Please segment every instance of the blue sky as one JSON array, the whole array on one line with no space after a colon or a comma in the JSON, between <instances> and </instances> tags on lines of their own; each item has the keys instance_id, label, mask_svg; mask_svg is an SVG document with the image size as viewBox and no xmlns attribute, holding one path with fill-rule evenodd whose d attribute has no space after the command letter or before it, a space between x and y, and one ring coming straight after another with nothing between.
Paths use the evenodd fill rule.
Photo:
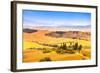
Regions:
<instances>
[{"instance_id":1,"label":"blue sky","mask_svg":"<svg viewBox=\"0 0 100 73\"><path fill-rule=\"evenodd\" d=\"M29 10L23 10L23 25L24 27L31 26L86 26L91 24L91 14L89 13L84 13L80 12L82 13L78 12L60 12L56 11L58 12L48 11L43 11Z\"/></svg>"}]
</instances>

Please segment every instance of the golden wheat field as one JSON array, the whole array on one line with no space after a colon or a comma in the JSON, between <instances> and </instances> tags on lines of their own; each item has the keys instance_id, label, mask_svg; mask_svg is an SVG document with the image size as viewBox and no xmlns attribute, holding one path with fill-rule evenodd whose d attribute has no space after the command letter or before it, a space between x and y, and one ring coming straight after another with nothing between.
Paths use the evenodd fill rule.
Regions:
<instances>
[{"instance_id":1,"label":"golden wheat field","mask_svg":"<svg viewBox=\"0 0 100 73\"><path fill-rule=\"evenodd\" d=\"M23 32L23 60L24 64L26 62L36 62L51 61L58 61L73 60L86 60L91 58L91 42L89 33L81 32L82 31L78 32L73 33L73 34L71 33L73 32L63 33L60 32L60 35L56 33L50 33L53 31L43 30L37 30L39 31L29 33L25 32ZM74 36L72 35L75 34L75 37L69 37L72 36ZM66 38L66 35L71 35L68 37L68 36ZM79 36L82 35L84 36ZM51 34L48 34L49 33ZM54 37L55 36L57 37ZM77 37L79 38L76 38Z\"/></svg>"}]
</instances>

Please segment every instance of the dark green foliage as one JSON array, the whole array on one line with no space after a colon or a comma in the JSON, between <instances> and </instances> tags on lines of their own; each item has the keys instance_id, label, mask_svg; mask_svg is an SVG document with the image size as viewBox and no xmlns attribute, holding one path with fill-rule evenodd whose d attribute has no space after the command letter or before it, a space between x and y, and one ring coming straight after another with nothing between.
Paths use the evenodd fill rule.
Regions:
<instances>
[{"instance_id":1,"label":"dark green foliage","mask_svg":"<svg viewBox=\"0 0 100 73\"><path fill-rule=\"evenodd\" d=\"M56 52L61 54L68 53L76 53L74 51L76 50L80 52L81 48L82 50L82 45L79 45L78 42L74 43L73 42L69 42L69 45L66 45L66 43L62 43L59 47L60 48L56 50Z\"/></svg>"},{"instance_id":2,"label":"dark green foliage","mask_svg":"<svg viewBox=\"0 0 100 73\"><path fill-rule=\"evenodd\" d=\"M33 33L38 31L39 30L29 29L23 29L23 32L29 33Z\"/></svg>"},{"instance_id":3,"label":"dark green foliage","mask_svg":"<svg viewBox=\"0 0 100 73\"><path fill-rule=\"evenodd\" d=\"M76 52L76 51L81 52L79 51L83 48L82 45L81 46L78 42L68 41L70 42L64 42L59 44L61 45L55 44L50 45L52 44L40 44L46 46L50 46L52 48L29 48L31 51L31 49L42 50L44 54L45 53L49 53L53 51L54 51L59 54L69 54L67 53L72 54Z\"/></svg>"},{"instance_id":4,"label":"dark green foliage","mask_svg":"<svg viewBox=\"0 0 100 73\"><path fill-rule=\"evenodd\" d=\"M55 51L60 54L71 53L71 54L74 53L73 50L73 46L71 42L70 41L70 45L66 45L66 43L62 43L59 47L60 48Z\"/></svg>"},{"instance_id":5,"label":"dark green foliage","mask_svg":"<svg viewBox=\"0 0 100 73\"><path fill-rule=\"evenodd\" d=\"M45 44L39 44L42 45L52 47L57 47L59 46L55 44L51 45L53 44L49 44L43 43Z\"/></svg>"},{"instance_id":6,"label":"dark green foliage","mask_svg":"<svg viewBox=\"0 0 100 73\"><path fill-rule=\"evenodd\" d=\"M55 51L57 52L55 53L64 54L67 52L65 50L59 49Z\"/></svg>"},{"instance_id":7,"label":"dark green foliage","mask_svg":"<svg viewBox=\"0 0 100 73\"><path fill-rule=\"evenodd\" d=\"M62 43L64 44L61 44L60 49L66 50L67 48L66 43Z\"/></svg>"},{"instance_id":8,"label":"dark green foliage","mask_svg":"<svg viewBox=\"0 0 100 73\"><path fill-rule=\"evenodd\" d=\"M45 57L45 58L40 60L40 62L47 61L52 61L49 57Z\"/></svg>"},{"instance_id":9,"label":"dark green foliage","mask_svg":"<svg viewBox=\"0 0 100 73\"><path fill-rule=\"evenodd\" d=\"M82 45L78 45L78 43L75 43L75 45L73 45L73 49L76 50L78 50L80 53L81 48L82 50Z\"/></svg>"},{"instance_id":10,"label":"dark green foliage","mask_svg":"<svg viewBox=\"0 0 100 73\"><path fill-rule=\"evenodd\" d=\"M31 50L35 48L27 48Z\"/></svg>"},{"instance_id":11,"label":"dark green foliage","mask_svg":"<svg viewBox=\"0 0 100 73\"><path fill-rule=\"evenodd\" d=\"M47 53L51 52L51 50L44 48L43 49L43 53Z\"/></svg>"},{"instance_id":12,"label":"dark green foliage","mask_svg":"<svg viewBox=\"0 0 100 73\"><path fill-rule=\"evenodd\" d=\"M58 47L58 45L52 45L52 47Z\"/></svg>"},{"instance_id":13,"label":"dark green foliage","mask_svg":"<svg viewBox=\"0 0 100 73\"><path fill-rule=\"evenodd\" d=\"M79 45L78 50L80 51L82 49L82 45Z\"/></svg>"},{"instance_id":14,"label":"dark green foliage","mask_svg":"<svg viewBox=\"0 0 100 73\"><path fill-rule=\"evenodd\" d=\"M76 50L78 49L78 43L75 43L75 45L73 45L73 49Z\"/></svg>"}]
</instances>

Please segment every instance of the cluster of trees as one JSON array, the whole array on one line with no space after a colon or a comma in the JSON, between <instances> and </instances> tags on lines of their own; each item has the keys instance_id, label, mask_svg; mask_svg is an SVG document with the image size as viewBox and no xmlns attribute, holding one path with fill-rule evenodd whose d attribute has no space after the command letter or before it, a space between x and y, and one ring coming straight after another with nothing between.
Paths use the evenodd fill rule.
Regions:
<instances>
[{"instance_id":1,"label":"cluster of trees","mask_svg":"<svg viewBox=\"0 0 100 73\"><path fill-rule=\"evenodd\" d=\"M57 51L55 52L63 54L66 53L75 53L75 51L81 52L79 51L82 49L82 45L79 45L78 42L74 43L70 42L70 44L68 45L65 43L63 43L59 46Z\"/></svg>"},{"instance_id":2,"label":"cluster of trees","mask_svg":"<svg viewBox=\"0 0 100 73\"><path fill-rule=\"evenodd\" d=\"M53 48L29 48L31 49L35 49L44 51L42 52L44 53L48 53L54 51L57 53L61 54L68 53L75 53L75 51L80 52L81 48L82 50L82 45L81 45L77 42L62 42L64 43L60 43L60 45L54 44L40 44L42 45L51 47Z\"/></svg>"},{"instance_id":3,"label":"cluster of trees","mask_svg":"<svg viewBox=\"0 0 100 73\"><path fill-rule=\"evenodd\" d=\"M48 53L52 51L54 51L59 54L71 53L69 54L74 53L75 53L75 51L81 52L79 51L82 49L82 45L78 45L80 44L77 42L76 43L72 42L74 43L70 42L69 44L63 43L59 46L55 45L58 47L55 49L50 49L42 48L43 52L44 53ZM46 57L42 59L41 58L40 62L47 61L53 61L48 57Z\"/></svg>"},{"instance_id":4,"label":"cluster of trees","mask_svg":"<svg viewBox=\"0 0 100 73\"><path fill-rule=\"evenodd\" d=\"M58 46L59 45L55 45L56 47L51 49L45 48L41 49L43 50L43 53L48 53L54 51L57 53L62 54L68 53L72 54L76 52L76 51L79 52L80 52L81 48L82 50L82 45L79 45L78 42L74 43L75 42L69 42L69 45L68 43L66 44L67 43L62 43L62 44Z\"/></svg>"},{"instance_id":5,"label":"cluster of trees","mask_svg":"<svg viewBox=\"0 0 100 73\"><path fill-rule=\"evenodd\" d=\"M69 45L66 45L66 43L62 43L60 47L59 45L59 49L68 50L76 50L80 51L82 49L82 45L79 45L77 41L76 43L72 44L71 42Z\"/></svg>"}]
</instances>

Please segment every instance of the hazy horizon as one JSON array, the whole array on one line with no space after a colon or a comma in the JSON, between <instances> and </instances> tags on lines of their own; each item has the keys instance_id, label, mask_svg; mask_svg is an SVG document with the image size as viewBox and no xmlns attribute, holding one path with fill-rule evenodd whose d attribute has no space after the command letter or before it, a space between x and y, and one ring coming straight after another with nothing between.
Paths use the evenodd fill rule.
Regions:
<instances>
[{"instance_id":1,"label":"hazy horizon","mask_svg":"<svg viewBox=\"0 0 100 73\"><path fill-rule=\"evenodd\" d=\"M83 27L83 28L85 27L88 28L86 27L90 28L91 26L91 14L89 13L84 13L80 12L82 13L78 12L62 12L48 11L43 11L29 10L23 10L23 28L34 27L67 27L65 28L70 27L74 27L72 28L76 27L74 28L79 27Z\"/></svg>"}]
</instances>

